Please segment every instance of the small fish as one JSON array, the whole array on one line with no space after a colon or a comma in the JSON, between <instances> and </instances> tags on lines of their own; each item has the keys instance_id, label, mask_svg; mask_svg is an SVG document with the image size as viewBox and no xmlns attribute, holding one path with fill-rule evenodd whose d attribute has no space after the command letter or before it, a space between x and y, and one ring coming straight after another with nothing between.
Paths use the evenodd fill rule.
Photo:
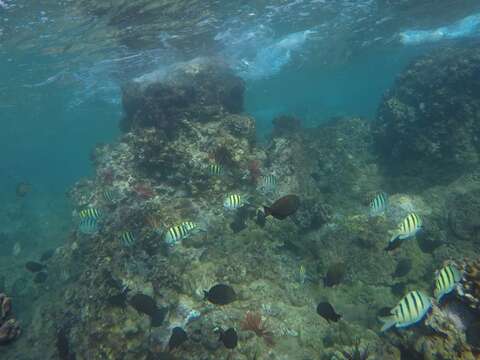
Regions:
<instances>
[{"instance_id":1,"label":"small fish","mask_svg":"<svg viewBox=\"0 0 480 360\"><path fill-rule=\"evenodd\" d=\"M423 223L421 218L417 214L412 212L407 215L402 222L398 225L385 250L388 251L392 250L400 246L401 242L406 239L410 238L416 235L422 228Z\"/></svg>"},{"instance_id":2,"label":"small fish","mask_svg":"<svg viewBox=\"0 0 480 360\"><path fill-rule=\"evenodd\" d=\"M132 231L123 231L120 236L120 240L124 246L129 247L133 246L136 240L136 238Z\"/></svg>"},{"instance_id":3,"label":"small fish","mask_svg":"<svg viewBox=\"0 0 480 360\"><path fill-rule=\"evenodd\" d=\"M110 190L105 190L102 194L103 199L107 202L110 203L115 203L117 199L117 195L114 191Z\"/></svg>"},{"instance_id":4,"label":"small fish","mask_svg":"<svg viewBox=\"0 0 480 360\"><path fill-rule=\"evenodd\" d=\"M231 194L226 197L223 204L226 209L230 210L234 210L242 207L248 203L239 195L237 194Z\"/></svg>"},{"instance_id":5,"label":"small fish","mask_svg":"<svg viewBox=\"0 0 480 360\"><path fill-rule=\"evenodd\" d=\"M188 235L197 231L200 230L199 226L197 223L189 221L185 221L187 222L183 222L179 225L186 231L187 235Z\"/></svg>"},{"instance_id":6,"label":"small fish","mask_svg":"<svg viewBox=\"0 0 480 360\"><path fill-rule=\"evenodd\" d=\"M169 228L166 232L164 236L164 238L165 242L169 245L174 245L181 241L182 240L187 236L188 236L188 231L181 225L177 225Z\"/></svg>"},{"instance_id":7,"label":"small fish","mask_svg":"<svg viewBox=\"0 0 480 360\"><path fill-rule=\"evenodd\" d=\"M168 347L169 351L171 351L176 348L178 347L185 342L188 338L187 334L183 328L179 327L175 327L172 329L172 333L168 343Z\"/></svg>"},{"instance_id":8,"label":"small fish","mask_svg":"<svg viewBox=\"0 0 480 360\"><path fill-rule=\"evenodd\" d=\"M264 213L266 217L270 215L277 219L282 220L292 215L296 212L300 205L300 198L296 195L287 195L277 200L270 206L264 206Z\"/></svg>"},{"instance_id":9,"label":"small fish","mask_svg":"<svg viewBox=\"0 0 480 360\"><path fill-rule=\"evenodd\" d=\"M212 164L208 164L206 168L209 175L216 176L220 176L224 174L224 168L221 164L215 163L210 163Z\"/></svg>"},{"instance_id":10,"label":"small fish","mask_svg":"<svg viewBox=\"0 0 480 360\"><path fill-rule=\"evenodd\" d=\"M232 287L228 285L222 284L216 284L208 291L204 291L204 299L214 304L219 305L227 305L236 300L236 294Z\"/></svg>"},{"instance_id":11,"label":"small fish","mask_svg":"<svg viewBox=\"0 0 480 360\"><path fill-rule=\"evenodd\" d=\"M387 317L381 317L380 320L384 323L381 329L382 333L394 326L398 328L404 328L419 322L424 318L432 306L431 299L421 291L411 291L401 299L399 303L390 311L391 315Z\"/></svg>"},{"instance_id":12,"label":"small fish","mask_svg":"<svg viewBox=\"0 0 480 360\"><path fill-rule=\"evenodd\" d=\"M21 182L17 184L16 189L16 196L19 197L25 197L31 190L31 184L25 182Z\"/></svg>"},{"instance_id":13,"label":"small fish","mask_svg":"<svg viewBox=\"0 0 480 360\"><path fill-rule=\"evenodd\" d=\"M448 265L436 272L434 295L438 303L444 295L448 294L454 290L460 282L462 278L462 275L458 269L453 265Z\"/></svg>"},{"instance_id":14,"label":"small fish","mask_svg":"<svg viewBox=\"0 0 480 360\"><path fill-rule=\"evenodd\" d=\"M79 231L84 234L87 235L91 235L95 234L98 230L99 229L99 225L97 219L91 217L82 218L79 224Z\"/></svg>"},{"instance_id":15,"label":"small fish","mask_svg":"<svg viewBox=\"0 0 480 360\"><path fill-rule=\"evenodd\" d=\"M238 337L237 333L234 328L230 328L225 331L221 330L220 329L220 334L219 341L221 341L227 349L233 349L237 346L238 342Z\"/></svg>"},{"instance_id":16,"label":"small fish","mask_svg":"<svg viewBox=\"0 0 480 360\"><path fill-rule=\"evenodd\" d=\"M305 284L308 278L308 275L305 267L302 263L302 265L300 265L298 272L298 280L301 285Z\"/></svg>"},{"instance_id":17,"label":"small fish","mask_svg":"<svg viewBox=\"0 0 480 360\"><path fill-rule=\"evenodd\" d=\"M317 313L330 323L331 321L336 322L341 319L342 316L336 313L332 305L328 302L320 302L317 306Z\"/></svg>"},{"instance_id":18,"label":"small fish","mask_svg":"<svg viewBox=\"0 0 480 360\"><path fill-rule=\"evenodd\" d=\"M343 280L345 276L346 272L346 266L344 262L337 262L332 264L331 264L327 270L326 277L325 275L324 282L324 286L329 287L331 287L340 284Z\"/></svg>"},{"instance_id":19,"label":"small fish","mask_svg":"<svg viewBox=\"0 0 480 360\"><path fill-rule=\"evenodd\" d=\"M151 320L151 326L156 327L160 326L163 322L167 313L167 309L163 308L159 309L154 299L150 296L143 294L139 293L132 296L129 302L131 306L137 310L138 312L146 314L150 316Z\"/></svg>"},{"instance_id":20,"label":"small fish","mask_svg":"<svg viewBox=\"0 0 480 360\"><path fill-rule=\"evenodd\" d=\"M267 193L269 192L273 192L276 190L277 180L276 176L272 174L270 174L262 177L260 181L260 190Z\"/></svg>"},{"instance_id":21,"label":"small fish","mask_svg":"<svg viewBox=\"0 0 480 360\"><path fill-rule=\"evenodd\" d=\"M102 212L98 209L94 208L88 208L81 210L79 213L80 218L82 219L89 218L97 219L101 217L102 216Z\"/></svg>"},{"instance_id":22,"label":"small fish","mask_svg":"<svg viewBox=\"0 0 480 360\"><path fill-rule=\"evenodd\" d=\"M381 192L374 197L370 203L369 208L370 206L370 216L378 216L382 214L386 211L388 204L388 196L385 192Z\"/></svg>"},{"instance_id":23,"label":"small fish","mask_svg":"<svg viewBox=\"0 0 480 360\"><path fill-rule=\"evenodd\" d=\"M28 271L33 272L38 272L44 269L45 267L46 266L42 264L34 261L28 261L25 265L25 267Z\"/></svg>"}]
</instances>

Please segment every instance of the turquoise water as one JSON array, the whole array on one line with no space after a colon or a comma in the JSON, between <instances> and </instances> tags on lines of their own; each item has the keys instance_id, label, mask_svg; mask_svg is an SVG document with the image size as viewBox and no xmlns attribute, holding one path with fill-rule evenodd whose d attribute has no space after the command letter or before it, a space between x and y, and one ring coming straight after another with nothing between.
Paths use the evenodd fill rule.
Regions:
<instances>
[{"instance_id":1,"label":"turquoise water","mask_svg":"<svg viewBox=\"0 0 480 360\"><path fill-rule=\"evenodd\" d=\"M5 350L6 358L17 359L30 335L56 359L61 352L58 333L84 323L100 328L86 308L105 309L103 302L110 293L83 300L81 312L70 314L79 295L74 289L103 290L107 280L98 280L108 272L122 295L135 291L156 295L170 309L170 327L156 331L149 340L163 342L171 328L181 320L200 317L195 311L199 290L211 285L204 279L213 273L217 281L244 276L251 270L246 264L222 264L227 269L199 269L203 284L178 279L211 256L221 263L238 251L240 257L249 251L228 241L236 239L252 253L270 254L279 273L269 274L268 262L258 261L267 268L253 271L288 284L275 290L298 300L277 312L302 311L324 296L338 299L346 320L364 330L377 328L374 301L391 297L390 288L403 290L423 282L463 243L453 243L436 253L427 247L448 237L440 228L448 223L441 215L449 194L459 188L473 186L469 181L447 188L427 188L427 193L413 194L414 186L398 186L404 179L383 177L372 153L357 161L355 151L364 149L355 143L365 129L352 120L352 149L348 138L339 152L333 138L324 137L315 154L319 159L303 154L308 169L292 182L308 194L322 195L308 201L318 217L331 216L328 224L297 231L304 223L283 221L284 227L254 229L246 246L241 238L245 213L226 225L228 214L201 206L226 194L217 191L255 192L255 165L277 161L262 146L269 143L275 118L284 114L299 118L304 128L317 128L340 119L362 118L361 124L373 122L379 115L379 106L400 75L418 57L480 38L479 6L477 2L444 1L433 7L408 0L397 6L384 1L248 1L237 4L216 1L182 2L103 3L92 0L34 3L26 1L0 0L0 141L2 148L0 155L0 275L7 277L6 290L11 290L17 316L25 326L21 340ZM155 70L163 81L175 69L189 66L200 57L212 57L245 83L244 113L254 118L258 152L242 162L245 168L234 169L236 183L226 175L201 186L191 181L176 161L168 164L179 173L165 174L143 164L144 155L117 148L125 135L119 126L125 114L121 89ZM351 261L350 244L332 245L335 228L360 229L361 235L347 239L366 243L355 260L376 263L370 242L381 237L376 230L387 231L387 220L371 220L363 203L374 191L401 188L395 198L399 213L413 204L433 218L430 243L415 249L414 270L406 283L387 284L385 279L371 285L365 278L351 280L337 293L338 288L321 287L330 261ZM200 213L201 241L187 243L186 251L176 258L161 246L148 226L158 217L153 233L158 235L177 211L184 216ZM79 209L99 206L107 219L92 243L79 232ZM47 309L54 295L67 300L70 310L48 308L48 341L38 340L39 329L29 330L38 308ZM49 281L34 283L24 263L39 258L47 249L58 249L48 272ZM306 347L332 348L334 343L352 347L354 343L341 337L341 327L321 325L322 341L306 341ZM127 230L144 241L146 246L133 255L118 245L119 234ZM210 134L213 140L202 143L200 159L219 159L223 145L215 132ZM145 152L163 165L170 161L161 138ZM145 329L138 321L136 330L109 323L116 337L118 328L133 338ZM176 274L165 281L162 266L173 258ZM109 312L106 322L121 318L127 324L132 312ZM164 283L175 283L164 297L155 293ZM197 161L188 142L183 144L187 160ZM75 346L87 348L88 338L76 335ZM188 299L176 299L176 289L189 289ZM424 146L436 156L438 144L433 141ZM261 204L273 202L272 194L261 194ZM27 193L18 195L18 186L23 183L30 185ZM109 191L122 198L117 202L104 198ZM266 313L276 313L268 304L257 304ZM329 242L319 250L311 244L325 239ZM405 251L391 257L393 262L410 255ZM143 283L145 273L152 275L154 285ZM92 347L99 359L113 358ZM379 290L379 297L364 293L366 288ZM339 159L320 159L320 155L330 152ZM288 327L279 328L283 335L295 337ZM98 160L92 154L96 147L104 149ZM265 246L285 235L285 243ZM232 224L240 222L239 239ZM204 180L204 174L193 168L192 173ZM384 270L366 266L375 275ZM351 194L335 190L343 185ZM196 196L203 199L201 205L193 203ZM238 313L232 322L239 329ZM352 304L366 306L358 312ZM359 217L369 226L357 225ZM96 177L98 171L113 172ZM358 165L365 173L354 173ZM121 359L132 359L133 351ZM135 177L137 171L150 175ZM182 189L168 189L173 183ZM122 162L128 154L133 160ZM69 285L69 294L61 292ZM166 148L174 154L179 149ZM426 208L433 202L435 210ZM464 249L470 251L471 242Z\"/></svg>"}]
</instances>

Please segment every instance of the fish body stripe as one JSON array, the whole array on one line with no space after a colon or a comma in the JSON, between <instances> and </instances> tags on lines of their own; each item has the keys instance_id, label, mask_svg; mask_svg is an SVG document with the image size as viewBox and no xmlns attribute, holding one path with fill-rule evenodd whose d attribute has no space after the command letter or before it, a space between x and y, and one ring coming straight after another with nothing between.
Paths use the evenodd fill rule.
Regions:
<instances>
[{"instance_id":1,"label":"fish body stripe","mask_svg":"<svg viewBox=\"0 0 480 360\"><path fill-rule=\"evenodd\" d=\"M93 218L97 218L101 216L100 210L92 208L81 210L79 214L81 218L86 218L88 217Z\"/></svg>"},{"instance_id":2,"label":"fish body stripe","mask_svg":"<svg viewBox=\"0 0 480 360\"><path fill-rule=\"evenodd\" d=\"M208 168L209 172L213 175L220 175L222 173L223 169L221 165L217 164L210 164Z\"/></svg>"},{"instance_id":3,"label":"fish body stripe","mask_svg":"<svg viewBox=\"0 0 480 360\"><path fill-rule=\"evenodd\" d=\"M229 207L235 208L239 207L241 203L241 199L240 195L235 194L228 196L228 200L227 202Z\"/></svg>"}]
</instances>

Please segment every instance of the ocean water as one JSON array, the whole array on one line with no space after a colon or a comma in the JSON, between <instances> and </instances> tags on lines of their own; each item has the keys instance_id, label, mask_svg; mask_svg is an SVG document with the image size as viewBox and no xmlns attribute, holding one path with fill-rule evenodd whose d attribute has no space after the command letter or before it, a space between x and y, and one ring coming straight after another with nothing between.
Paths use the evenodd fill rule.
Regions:
<instances>
[{"instance_id":1,"label":"ocean water","mask_svg":"<svg viewBox=\"0 0 480 360\"><path fill-rule=\"evenodd\" d=\"M362 151L375 145L359 139L365 130L355 122L318 135L319 144L307 136L342 119L357 119L367 127L385 115L380 104L394 92L401 76L421 55L442 58L458 48L476 48L480 37L480 5L477 1L285 0L241 1L180 1L142 0L134 2L0 0L0 144L0 200L0 292L12 298L14 313L0 319L0 329L10 317L18 319L23 333L5 344L0 330L0 359L100 359L163 358L172 327L183 326L190 338L170 355L180 359L348 359L358 337L373 359L414 359L438 353L432 350L419 351L411 342L415 329L403 339L378 336L381 325L376 315L382 296L391 308L409 291L427 287L428 280L445 261L461 262L478 245L477 224L463 220L479 215L474 192L478 167L476 138L448 148L445 134L417 147L428 154L408 153L401 141L423 144L419 131L429 132L427 111L452 100L451 114L471 118L469 129L479 129L480 118L448 97L463 89L454 81L463 68L478 78L478 57L450 69L451 88L440 94L420 83L418 96L408 92L415 80L404 83L394 99L408 99L421 109L410 119L426 118L426 122L400 140L402 127L378 149L366 155ZM199 58L210 58L244 84L242 116L254 118L255 128L249 154L230 169L226 165L227 180L198 185L194 169L191 180L180 163L188 158L198 161L219 160L218 149L247 137L244 133L223 139L218 127L203 141L193 135L170 148L160 141L140 154L117 146L121 143L140 148L140 137L128 140L131 133L121 128L122 120L131 116L125 106L125 87L140 76L156 71L167 75L183 64ZM303 203L298 212L329 214L317 228L289 218L260 229L251 216L237 234L221 204L216 210L205 199L218 199L237 191L255 208L297 191ZM409 209L425 216L426 240L411 253L404 247L376 268L370 254L381 248L370 242L383 231L383 239ZM235 263L236 252L247 254L271 254L271 264L260 258L259 276L232 280L242 299L237 308L222 310L208 308L196 292L232 278L232 273L248 272L248 263ZM177 211L176 222L195 213L207 240L173 251L161 250L162 236L152 241L147 224L156 213L165 232ZM132 308L134 292L145 294L169 311L162 327L151 330ZM104 304L111 291L74 301L76 290L107 287L99 274L107 272L120 282L126 304L123 313ZM275 140L273 119L286 115L299 119L309 151ZM243 313L254 306L263 309L263 317L270 317L275 345L255 340L242 324ZM369 196L380 191L392 192L392 213L379 223L367 217ZM103 213L100 233L89 238L79 233L79 210L100 207ZM441 318L456 318L459 336L475 337L480 319L477 310L462 310ZM345 263L359 261L335 289L322 284L331 263ZM407 278L370 281L379 272L390 272L403 257L412 257L414 265ZM149 111L165 111L167 125L177 116L169 102L158 102L154 95L142 105L147 109L136 121L140 128ZM234 328L239 332L239 347L228 351L213 336L213 327ZM255 165L264 176L270 171L277 177L276 193L262 194L247 179L257 180ZM322 321L314 309L321 300L329 301L344 316L340 323ZM459 225L449 225L460 211L448 207L457 191L472 194ZM133 229L139 244L132 253L115 244L120 232ZM28 260L37 262L48 249L56 252L51 259L42 261L47 280L32 280L40 272L24 268ZM456 150L463 161L445 181L433 181L456 160L440 160ZM183 115L191 121L202 118L201 101ZM330 243L341 226L351 235L336 246ZM169 263L175 276L163 277L153 270ZM274 303L275 290L297 300ZM388 169L384 162L411 166L408 171ZM121 198L112 204L101 197L108 190ZM478 356L478 341L469 340L471 354ZM340 151L329 141L339 137L345 146ZM198 322L207 339L192 335ZM240 249L248 234L256 246ZM230 256L234 264L227 268L219 259ZM307 327L309 307L317 322ZM442 352L448 357L455 345L453 340ZM480 98L474 85L465 94ZM311 178L321 178L316 185L301 183ZM182 209L181 200L192 202L188 210ZM105 314L95 319L88 308ZM430 68L422 69L420 74L428 78ZM198 264L198 278L189 277ZM468 137L460 131L451 138ZM434 164L421 176L425 164ZM43 332L38 322L48 321ZM243 224L243 214L233 222ZM362 215L367 226L357 224ZM98 342L87 331L98 333ZM358 249L351 244L364 241ZM393 296L388 289L399 289Z\"/></svg>"}]
</instances>

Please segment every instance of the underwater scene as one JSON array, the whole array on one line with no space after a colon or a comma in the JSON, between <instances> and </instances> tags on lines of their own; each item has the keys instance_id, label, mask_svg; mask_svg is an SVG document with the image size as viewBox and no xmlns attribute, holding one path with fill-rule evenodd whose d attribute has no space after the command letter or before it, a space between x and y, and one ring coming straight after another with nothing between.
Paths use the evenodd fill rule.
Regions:
<instances>
[{"instance_id":1,"label":"underwater scene","mask_svg":"<svg viewBox=\"0 0 480 360\"><path fill-rule=\"evenodd\" d=\"M0 0L0 144L0 359L13 360L466 360L480 360L480 1L469 0Z\"/></svg>"}]
</instances>

